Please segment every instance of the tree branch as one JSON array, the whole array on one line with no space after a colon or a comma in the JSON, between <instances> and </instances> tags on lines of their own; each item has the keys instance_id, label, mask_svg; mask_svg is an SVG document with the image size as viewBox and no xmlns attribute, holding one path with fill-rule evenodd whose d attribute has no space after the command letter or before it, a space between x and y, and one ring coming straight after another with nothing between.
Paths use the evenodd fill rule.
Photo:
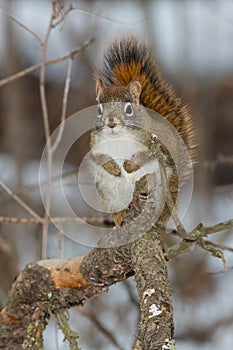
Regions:
<instances>
[{"instance_id":1,"label":"tree branch","mask_svg":"<svg viewBox=\"0 0 233 350\"><path fill-rule=\"evenodd\" d=\"M55 259L39 261L28 265L18 277L13 285L6 305L0 314L0 349L8 348L13 350L22 348L29 349L42 348L42 333L47 323L47 318L50 312L55 313L75 305L83 305L87 299L106 291L110 285L124 279L133 274L131 267L130 260L129 247L124 246L118 249L93 249L85 258L79 257L72 259Z\"/></svg>"},{"instance_id":2,"label":"tree branch","mask_svg":"<svg viewBox=\"0 0 233 350\"><path fill-rule=\"evenodd\" d=\"M11 189L0 180L0 187L10 195L14 200L34 218L37 222L42 224L43 222L43 218L41 217L28 205L20 198L15 194L11 191Z\"/></svg>"},{"instance_id":3,"label":"tree branch","mask_svg":"<svg viewBox=\"0 0 233 350\"><path fill-rule=\"evenodd\" d=\"M176 244L168 248L165 254L165 257L169 260L170 260L186 252L192 245L197 243L200 239L202 239L210 234L211 234L233 228L233 219L231 219L211 226L203 226L203 224L198 224L196 228L183 239ZM219 256L219 258L223 258L221 257Z\"/></svg>"}]
</instances>

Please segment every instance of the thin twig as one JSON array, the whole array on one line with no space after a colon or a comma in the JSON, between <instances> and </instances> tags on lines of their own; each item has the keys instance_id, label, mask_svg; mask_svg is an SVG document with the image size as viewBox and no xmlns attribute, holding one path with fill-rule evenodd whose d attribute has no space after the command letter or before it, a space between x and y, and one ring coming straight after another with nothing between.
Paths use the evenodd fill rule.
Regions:
<instances>
[{"instance_id":1,"label":"thin twig","mask_svg":"<svg viewBox=\"0 0 233 350\"><path fill-rule=\"evenodd\" d=\"M44 221L42 229L41 255L41 259L45 259L47 254L47 236L48 230L50 209L51 203L51 186L52 164L52 154L51 145L50 132L48 112L47 102L45 90L45 64L47 47L50 35L52 29L53 19L53 9L52 12L49 23L45 39L41 46L42 50L41 51L41 63L39 84L40 96L42 111L45 136L47 148L47 182L46 191L45 208L45 212ZM53 6L54 8L54 1Z\"/></svg>"},{"instance_id":2,"label":"thin twig","mask_svg":"<svg viewBox=\"0 0 233 350\"><path fill-rule=\"evenodd\" d=\"M17 203L29 213L32 217L38 221L38 223L39 223L43 224L44 220L28 205L21 199L15 194L11 191L9 187L6 185L0 180L0 187L4 189Z\"/></svg>"},{"instance_id":3,"label":"thin twig","mask_svg":"<svg viewBox=\"0 0 233 350\"><path fill-rule=\"evenodd\" d=\"M90 45L94 40L93 37L85 42L84 43L63 56L45 61L44 64L46 66L56 64L66 60L67 59L72 57L78 53L82 51ZM41 62L39 63L34 65L18 72L1 80L0 81L0 87L1 87L15 80L23 77L41 68L42 63Z\"/></svg>"},{"instance_id":4,"label":"thin twig","mask_svg":"<svg viewBox=\"0 0 233 350\"><path fill-rule=\"evenodd\" d=\"M42 46L43 41L42 43L42 41L41 37L36 33L28 27L23 23L20 21L9 12L6 10L2 4L0 4L0 8L4 14L16 23L21 27L31 34Z\"/></svg>"},{"instance_id":5,"label":"thin twig","mask_svg":"<svg viewBox=\"0 0 233 350\"><path fill-rule=\"evenodd\" d=\"M82 8L79 8L70 6L64 13L61 18L55 24L56 26L62 22L63 22L64 25L65 19L70 12L74 12L76 11L81 13L85 13L94 16L99 17L106 20L116 23L125 25L129 25L131 26L139 24L149 19L147 18L149 17L145 17L137 21L130 22L118 20L113 18L109 16L104 15L100 13L94 12L94 11Z\"/></svg>"},{"instance_id":6,"label":"thin twig","mask_svg":"<svg viewBox=\"0 0 233 350\"><path fill-rule=\"evenodd\" d=\"M212 226L204 226L200 223L191 233L187 234L186 238L183 239L177 243L172 246L168 248L165 254L167 259L170 260L174 258L187 251L192 245L196 243L201 239L209 235L209 234L213 234L217 232L224 231L227 229L232 229L233 227L233 219L232 219L216 224Z\"/></svg>"},{"instance_id":7,"label":"thin twig","mask_svg":"<svg viewBox=\"0 0 233 350\"><path fill-rule=\"evenodd\" d=\"M227 229L233 228L233 219L231 219L226 221L210 226L204 226L200 224L199 226L198 224L198 228L197 232L199 229L201 233L202 233L203 237L209 235L207 234L212 234L217 232L226 230ZM192 232L193 232L194 238L196 233L194 229Z\"/></svg>"},{"instance_id":8,"label":"thin twig","mask_svg":"<svg viewBox=\"0 0 233 350\"><path fill-rule=\"evenodd\" d=\"M113 337L113 332L108 330L100 321L92 310L88 309L79 309L79 312L84 316L90 320L97 328L99 330L104 334L106 338L107 338L115 345L117 349L122 350L124 350L124 348L120 345L115 337L114 335Z\"/></svg>"},{"instance_id":9,"label":"thin twig","mask_svg":"<svg viewBox=\"0 0 233 350\"><path fill-rule=\"evenodd\" d=\"M54 154L62 138L63 133L64 131L65 123L64 123L66 115L67 107L68 96L70 87L71 74L73 59L73 57L71 57L68 64L67 74L66 77L64 90L63 97L62 106L61 121L58 133L56 138L52 146L51 152ZM63 231L61 226L60 229L58 233L58 240L59 244L60 258L64 258L64 236ZM60 226L59 224L61 223L58 223L59 227Z\"/></svg>"},{"instance_id":10,"label":"thin twig","mask_svg":"<svg viewBox=\"0 0 233 350\"><path fill-rule=\"evenodd\" d=\"M225 270L229 270L228 269L224 254L220 249L216 249L213 245L207 244L209 243L202 238L201 237L198 241L199 246L203 248L205 250L211 253L212 256L216 257L221 259Z\"/></svg>"},{"instance_id":11,"label":"thin twig","mask_svg":"<svg viewBox=\"0 0 233 350\"><path fill-rule=\"evenodd\" d=\"M28 185L22 186L18 192L17 193L18 195L27 193L39 191L39 189L40 189L44 188L46 184L46 180L40 182L40 185ZM72 170L65 172L67 173L62 174L62 178L63 180L66 178L75 176L75 179L72 181L66 182L66 183L62 185L67 188L69 187L76 186L77 184L76 175L77 177L77 172L78 166L77 169ZM54 189L61 185L57 184L55 183L61 180L61 174L56 174L52 176L52 181L53 183L52 188ZM93 183L86 181L85 180L85 185L90 185Z\"/></svg>"},{"instance_id":12,"label":"thin twig","mask_svg":"<svg viewBox=\"0 0 233 350\"><path fill-rule=\"evenodd\" d=\"M69 61L66 78L64 90L62 106L61 121L58 133L51 150L53 154L54 153L58 146L62 138L62 137L64 130L65 123L64 122L66 116L67 106L68 96L70 87L71 75L72 65L73 61L73 57L72 56L69 60Z\"/></svg>"},{"instance_id":13,"label":"thin twig","mask_svg":"<svg viewBox=\"0 0 233 350\"><path fill-rule=\"evenodd\" d=\"M213 246L214 247L218 248L222 250L226 250L232 252L233 252L233 247L231 247L221 244L211 241L207 240L205 240L206 243Z\"/></svg>"},{"instance_id":14,"label":"thin twig","mask_svg":"<svg viewBox=\"0 0 233 350\"><path fill-rule=\"evenodd\" d=\"M66 341L69 343L69 348L72 350L78 350L80 349L77 343L79 337L78 333L72 330L71 329L68 322L69 318L69 316L66 311L61 310L59 313L55 314L50 311L50 315L54 320L63 333Z\"/></svg>"},{"instance_id":15,"label":"thin twig","mask_svg":"<svg viewBox=\"0 0 233 350\"><path fill-rule=\"evenodd\" d=\"M83 224L98 225L104 225L105 221L105 219L104 218L88 217L80 217L82 218L76 217L50 217L50 222L55 224L64 223L62 224L69 223L75 223L85 225ZM43 223L43 218L38 219L36 218L24 218L10 217L0 216L0 223L11 224L26 224L28 225L39 224Z\"/></svg>"}]
</instances>

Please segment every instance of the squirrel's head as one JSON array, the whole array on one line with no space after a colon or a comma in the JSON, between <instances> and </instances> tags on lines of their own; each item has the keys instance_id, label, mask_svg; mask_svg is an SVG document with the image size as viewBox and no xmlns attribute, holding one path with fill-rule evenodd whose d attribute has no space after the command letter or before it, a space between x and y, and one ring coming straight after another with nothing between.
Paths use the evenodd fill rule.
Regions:
<instances>
[{"instance_id":1,"label":"squirrel's head","mask_svg":"<svg viewBox=\"0 0 233 350\"><path fill-rule=\"evenodd\" d=\"M103 84L102 80L97 80L96 87L96 93L98 105L97 118L97 127L104 128L106 132L110 135L115 135L119 134L122 127L127 124L127 120L132 119L134 115L134 110L133 105L139 105L141 90L141 84L135 80L131 81L127 87L121 86L110 86Z\"/></svg>"}]
</instances>

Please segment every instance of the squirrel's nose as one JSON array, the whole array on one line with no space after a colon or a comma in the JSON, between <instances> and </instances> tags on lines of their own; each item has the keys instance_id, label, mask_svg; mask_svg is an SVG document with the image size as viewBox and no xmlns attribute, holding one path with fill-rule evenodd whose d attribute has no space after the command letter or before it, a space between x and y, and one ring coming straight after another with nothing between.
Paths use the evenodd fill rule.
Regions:
<instances>
[{"instance_id":1,"label":"squirrel's nose","mask_svg":"<svg viewBox=\"0 0 233 350\"><path fill-rule=\"evenodd\" d=\"M108 127L113 128L115 127L117 123L114 121L114 116L110 115L108 119Z\"/></svg>"}]
</instances>

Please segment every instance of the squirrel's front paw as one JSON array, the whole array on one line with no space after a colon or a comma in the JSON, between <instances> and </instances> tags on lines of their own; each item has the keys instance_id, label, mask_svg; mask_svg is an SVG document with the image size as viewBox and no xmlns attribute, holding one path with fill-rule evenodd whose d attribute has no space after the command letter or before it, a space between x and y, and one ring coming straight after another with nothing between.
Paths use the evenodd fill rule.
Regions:
<instances>
[{"instance_id":1,"label":"squirrel's front paw","mask_svg":"<svg viewBox=\"0 0 233 350\"><path fill-rule=\"evenodd\" d=\"M125 160L125 161L123 165L124 168L127 173L131 173L136 171L140 169L140 166L132 161L130 160Z\"/></svg>"},{"instance_id":2,"label":"squirrel's front paw","mask_svg":"<svg viewBox=\"0 0 233 350\"><path fill-rule=\"evenodd\" d=\"M124 210L121 211L114 214L114 221L116 226L118 227L122 226L124 218Z\"/></svg>"},{"instance_id":3,"label":"squirrel's front paw","mask_svg":"<svg viewBox=\"0 0 233 350\"><path fill-rule=\"evenodd\" d=\"M108 173L117 177L121 176L121 171L119 167L116 163L117 162L115 162L111 160L112 161L109 161L103 164L102 166Z\"/></svg>"}]
</instances>

